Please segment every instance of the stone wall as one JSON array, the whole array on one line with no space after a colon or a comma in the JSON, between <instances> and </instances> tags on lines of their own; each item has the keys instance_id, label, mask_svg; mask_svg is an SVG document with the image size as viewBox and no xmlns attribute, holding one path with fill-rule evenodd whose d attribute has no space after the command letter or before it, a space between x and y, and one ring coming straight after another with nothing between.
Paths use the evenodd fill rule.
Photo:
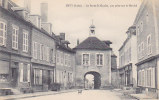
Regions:
<instances>
[{"instance_id":1,"label":"stone wall","mask_svg":"<svg viewBox=\"0 0 159 100\"><path fill-rule=\"evenodd\" d=\"M110 50L106 51L96 50L77 50L76 53L76 67L75 71L76 75L76 79L74 79L80 81L78 80L82 81L79 83L83 83L82 85L80 86L84 86L83 85L84 83L84 76L87 72L96 72L100 74L101 78L101 87L103 87L107 86L111 84L111 52ZM84 53L89 53L90 55L90 65L88 66L84 66L82 63L82 54ZM98 53L102 53L104 56L104 60L103 64L104 62L103 66L97 66L96 63L96 54ZM76 84L77 86L80 85L80 84L76 81Z\"/></svg>"}]
</instances>

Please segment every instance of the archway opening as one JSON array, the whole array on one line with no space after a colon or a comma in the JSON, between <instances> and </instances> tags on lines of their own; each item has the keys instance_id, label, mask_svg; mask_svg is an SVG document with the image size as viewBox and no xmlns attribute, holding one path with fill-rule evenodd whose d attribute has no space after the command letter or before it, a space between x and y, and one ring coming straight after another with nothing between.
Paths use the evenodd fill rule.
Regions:
<instances>
[{"instance_id":1,"label":"archway opening","mask_svg":"<svg viewBox=\"0 0 159 100\"><path fill-rule=\"evenodd\" d=\"M84 87L87 89L99 89L101 85L101 76L98 72L90 71L92 72L87 72L84 76Z\"/></svg>"}]
</instances>

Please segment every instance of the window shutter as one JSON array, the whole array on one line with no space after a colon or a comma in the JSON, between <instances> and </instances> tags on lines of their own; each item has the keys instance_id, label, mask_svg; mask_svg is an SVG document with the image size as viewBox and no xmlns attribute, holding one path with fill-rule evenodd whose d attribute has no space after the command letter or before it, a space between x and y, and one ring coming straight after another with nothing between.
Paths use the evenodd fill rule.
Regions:
<instances>
[{"instance_id":1,"label":"window shutter","mask_svg":"<svg viewBox=\"0 0 159 100\"><path fill-rule=\"evenodd\" d=\"M20 82L23 82L23 63L20 63L19 67L20 73Z\"/></svg>"},{"instance_id":2,"label":"window shutter","mask_svg":"<svg viewBox=\"0 0 159 100\"><path fill-rule=\"evenodd\" d=\"M5 23L5 27L4 38L4 46L6 46L7 36L7 25Z\"/></svg>"},{"instance_id":3,"label":"window shutter","mask_svg":"<svg viewBox=\"0 0 159 100\"><path fill-rule=\"evenodd\" d=\"M147 86L147 70L145 68L145 86Z\"/></svg>"},{"instance_id":4,"label":"window shutter","mask_svg":"<svg viewBox=\"0 0 159 100\"><path fill-rule=\"evenodd\" d=\"M35 42L33 41L32 47L32 51L33 55L32 53L33 57L34 59L35 57L35 51L34 53L35 49Z\"/></svg>"},{"instance_id":5,"label":"window shutter","mask_svg":"<svg viewBox=\"0 0 159 100\"><path fill-rule=\"evenodd\" d=\"M140 76L141 78L140 77L141 83L140 85L142 86L142 79L143 75L142 74L142 69L140 73L142 75Z\"/></svg>"},{"instance_id":6,"label":"window shutter","mask_svg":"<svg viewBox=\"0 0 159 100\"><path fill-rule=\"evenodd\" d=\"M151 87L154 88L155 88L155 68L151 68Z\"/></svg>"},{"instance_id":7,"label":"window shutter","mask_svg":"<svg viewBox=\"0 0 159 100\"><path fill-rule=\"evenodd\" d=\"M77 65L81 65L82 61L82 55L77 55L76 58L76 63Z\"/></svg>"},{"instance_id":8,"label":"window shutter","mask_svg":"<svg viewBox=\"0 0 159 100\"><path fill-rule=\"evenodd\" d=\"M36 69L34 69L34 74L33 72L34 78L34 86L36 83Z\"/></svg>"},{"instance_id":9,"label":"window shutter","mask_svg":"<svg viewBox=\"0 0 159 100\"><path fill-rule=\"evenodd\" d=\"M56 78L57 84L59 81L59 72L60 71L56 70Z\"/></svg>"},{"instance_id":10,"label":"window shutter","mask_svg":"<svg viewBox=\"0 0 159 100\"><path fill-rule=\"evenodd\" d=\"M30 82L30 64L28 64L27 67L27 81Z\"/></svg>"},{"instance_id":11,"label":"window shutter","mask_svg":"<svg viewBox=\"0 0 159 100\"><path fill-rule=\"evenodd\" d=\"M42 70L40 70L40 74L39 77L40 75L39 82L41 85L42 83Z\"/></svg>"}]
</instances>

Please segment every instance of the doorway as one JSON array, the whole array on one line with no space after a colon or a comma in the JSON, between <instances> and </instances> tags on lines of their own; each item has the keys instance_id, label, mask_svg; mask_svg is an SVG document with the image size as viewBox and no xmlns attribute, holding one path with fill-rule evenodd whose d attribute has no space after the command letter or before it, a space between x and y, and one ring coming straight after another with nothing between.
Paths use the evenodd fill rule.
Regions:
<instances>
[{"instance_id":1,"label":"doorway","mask_svg":"<svg viewBox=\"0 0 159 100\"><path fill-rule=\"evenodd\" d=\"M87 72L84 76L84 87L87 89L100 89L101 83L101 76L98 72L90 71L92 72Z\"/></svg>"}]
</instances>

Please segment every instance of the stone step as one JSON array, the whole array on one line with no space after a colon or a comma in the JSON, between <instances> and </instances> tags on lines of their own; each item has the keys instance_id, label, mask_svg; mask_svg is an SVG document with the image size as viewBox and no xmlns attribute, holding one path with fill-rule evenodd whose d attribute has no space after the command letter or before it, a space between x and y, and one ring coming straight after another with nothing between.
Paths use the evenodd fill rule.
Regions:
<instances>
[{"instance_id":1,"label":"stone step","mask_svg":"<svg viewBox=\"0 0 159 100\"><path fill-rule=\"evenodd\" d=\"M15 95L22 94L18 89L11 88L12 93Z\"/></svg>"}]
</instances>

